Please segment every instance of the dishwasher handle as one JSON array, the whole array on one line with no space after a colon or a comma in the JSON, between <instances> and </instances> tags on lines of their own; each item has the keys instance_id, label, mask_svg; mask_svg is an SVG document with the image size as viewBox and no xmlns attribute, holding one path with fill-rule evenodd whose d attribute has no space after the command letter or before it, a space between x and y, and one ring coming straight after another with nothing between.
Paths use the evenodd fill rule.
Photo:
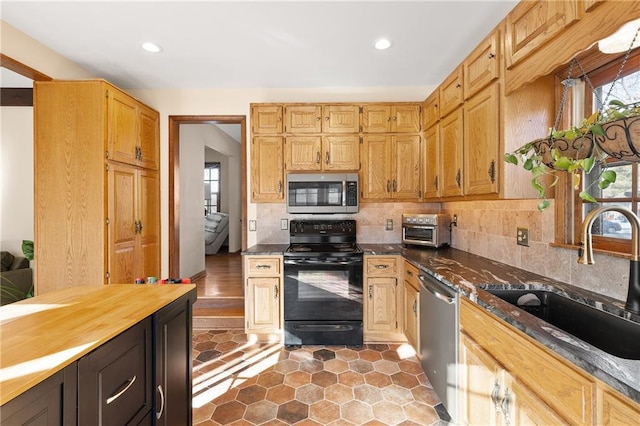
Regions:
<instances>
[{"instance_id":1,"label":"dishwasher handle","mask_svg":"<svg viewBox=\"0 0 640 426\"><path fill-rule=\"evenodd\" d=\"M437 298L449 304L454 304L456 301L456 297L447 295L442 293L431 280L428 280L426 276L420 274L419 277L421 284L422 289L426 290Z\"/></svg>"}]
</instances>

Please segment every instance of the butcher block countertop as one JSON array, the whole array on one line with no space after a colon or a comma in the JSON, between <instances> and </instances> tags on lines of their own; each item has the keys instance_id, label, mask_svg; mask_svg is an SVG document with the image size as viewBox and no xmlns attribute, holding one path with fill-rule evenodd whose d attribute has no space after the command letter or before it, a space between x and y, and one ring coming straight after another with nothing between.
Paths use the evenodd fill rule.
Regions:
<instances>
[{"instance_id":1,"label":"butcher block countertop","mask_svg":"<svg viewBox=\"0 0 640 426\"><path fill-rule=\"evenodd\" d=\"M48 293L4 306L0 310L0 405L4 404L67 366L142 320L194 289L196 285L186 284L145 285L121 284L98 287L73 287Z\"/></svg>"}]
</instances>

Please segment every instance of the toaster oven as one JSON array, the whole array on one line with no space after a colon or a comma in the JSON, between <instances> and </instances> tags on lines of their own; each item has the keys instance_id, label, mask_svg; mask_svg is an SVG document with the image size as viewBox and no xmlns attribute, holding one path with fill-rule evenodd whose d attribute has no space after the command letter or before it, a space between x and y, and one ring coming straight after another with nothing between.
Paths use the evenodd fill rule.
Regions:
<instances>
[{"instance_id":1,"label":"toaster oven","mask_svg":"<svg viewBox=\"0 0 640 426\"><path fill-rule=\"evenodd\" d=\"M402 214L402 243L408 245L414 245L438 248L450 245L450 238L451 234L450 227L450 218L447 214Z\"/></svg>"}]
</instances>

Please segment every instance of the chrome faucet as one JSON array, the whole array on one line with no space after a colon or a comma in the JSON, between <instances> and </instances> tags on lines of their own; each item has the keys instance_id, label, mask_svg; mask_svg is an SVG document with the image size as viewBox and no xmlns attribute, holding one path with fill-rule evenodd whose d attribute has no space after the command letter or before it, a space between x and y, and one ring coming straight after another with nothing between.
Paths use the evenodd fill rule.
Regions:
<instances>
[{"instance_id":1,"label":"chrome faucet","mask_svg":"<svg viewBox=\"0 0 640 426\"><path fill-rule=\"evenodd\" d=\"M582 236L580 244L578 263L590 265L595 263L593 256L591 227L597 216L606 211L615 211L625 216L631 225L631 254L629 278L629 285L625 309L632 311L636 313L640 313L640 264L639 260L640 246L639 248L640 241L639 237L640 231L640 220L636 214L627 208L615 205L600 206L588 213L583 223L582 230ZM603 220L600 227L604 226Z\"/></svg>"}]
</instances>

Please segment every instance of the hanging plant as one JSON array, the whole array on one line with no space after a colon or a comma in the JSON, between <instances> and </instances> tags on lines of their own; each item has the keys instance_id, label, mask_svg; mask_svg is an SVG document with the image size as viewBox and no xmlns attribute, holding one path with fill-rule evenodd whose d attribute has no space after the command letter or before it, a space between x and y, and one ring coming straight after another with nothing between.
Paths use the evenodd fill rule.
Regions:
<instances>
[{"instance_id":1,"label":"hanging plant","mask_svg":"<svg viewBox=\"0 0 640 426\"><path fill-rule=\"evenodd\" d=\"M613 158L620 160L631 162L640 162L640 103L626 104L618 100L614 100L609 103L608 108L603 111L600 115L597 124L594 128L595 140L601 150L605 152Z\"/></svg>"}]
</instances>

